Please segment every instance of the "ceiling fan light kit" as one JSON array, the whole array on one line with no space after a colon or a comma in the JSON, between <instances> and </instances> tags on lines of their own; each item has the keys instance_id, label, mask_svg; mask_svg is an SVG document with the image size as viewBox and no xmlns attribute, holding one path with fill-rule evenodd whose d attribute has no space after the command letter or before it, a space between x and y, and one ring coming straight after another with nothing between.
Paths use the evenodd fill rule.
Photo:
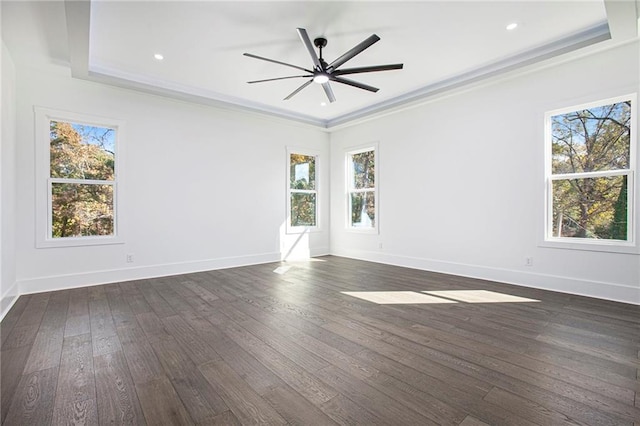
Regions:
<instances>
[{"instance_id":1,"label":"ceiling fan light kit","mask_svg":"<svg viewBox=\"0 0 640 426\"><path fill-rule=\"evenodd\" d=\"M322 85L328 100L333 103L336 99L329 82L336 82L372 92L378 92L378 88L342 77L344 75L402 69L404 64L397 64L381 65L338 69L345 63L381 39L375 33L345 53L329 64L323 59L322 50L327 44L327 39L322 37L316 38L312 44L305 29L297 28L299 37L310 55L313 63L313 68L309 69L295 65L247 53L243 53L245 56L278 64L304 71L307 74L249 81L250 84L287 79L304 78L308 80L283 99L290 99L313 82ZM314 46L318 49L319 55L315 51Z\"/></svg>"},{"instance_id":2,"label":"ceiling fan light kit","mask_svg":"<svg viewBox=\"0 0 640 426\"><path fill-rule=\"evenodd\" d=\"M322 84L327 83L330 79L328 75L323 73L319 73L314 75L313 80L315 83Z\"/></svg>"}]
</instances>

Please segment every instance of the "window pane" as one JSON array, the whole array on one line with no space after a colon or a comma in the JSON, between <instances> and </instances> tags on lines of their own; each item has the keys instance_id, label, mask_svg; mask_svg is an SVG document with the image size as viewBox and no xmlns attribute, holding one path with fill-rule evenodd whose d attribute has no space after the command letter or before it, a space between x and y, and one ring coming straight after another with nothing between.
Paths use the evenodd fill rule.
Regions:
<instances>
[{"instance_id":1,"label":"window pane","mask_svg":"<svg viewBox=\"0 0 640 426\"><path fill-rule=\"evenodd\" d=\"M298 154L290 154L290 185L291 189L315 190L315 157Z\"/></svg>"},{"instance_id":2,"label":"window pane","mask_svg":"<svg viewBox=\"0 0 640 426\"><path fill-rule=\"evenodd\" d=\"M358 189L373 188L375 187L375 152L374 150L351 155L353 181L352 184L352 188Z\"/></svg>"},{"instance_id":3,"label":"window pane","mask_svg":"<svg viewBox=\"0 0 640 426\"><path fill-rule=\"evenodd\" d=\"M59 121L50 121L50 177L59 178L101 180L114 180L115 174L115 129L91 126Z\"/></svg>"},{"instance_id":4,"label":"window pane","mask_svg":"<svg viewBox=\"0 0 640 426\"><path fill-rule=\"evenodd\" d=\"M291 193L291 226L316 226L316 194L300 193Z\"/></svg>"},{"instance_id":5,"label":"window pane","mask_svg":"<svg viewBox=\"0 0 640 426\"><path fill-rule=\"evenodd\" d=\"M375 195L373 191L368 191L366 192L350 194L351 220L351 226L361 228L375 228Z\"/></svg>"},{"instance_id":6,"label":"window pane","mask_svg":"<svg viewBox=\"0 0 640 426\"><path fill-rule=\"evenodd\" d=\"M595 107L554 116L551 118L552 134L552 173L557 174L611 170L628 169L630 162L630 137L631 101L627 101Z\"/></svg>"},{"instance_id":7,"label":"window pane","mask_svg":"<svg viewBox=\"0 0 640 426\"><path fill-rule=\"evenodd\" d=\"M52 237L56 238L104 235L114 235L113 197L113 185L52 183Z\"/></svg>"},{"instance_id":8,"label":"window pane","mask_svg":"<svg viewBox=\"0 0 640 426\"><path fill-rule=\"evenodd\" d=\"M562 180L553 181L553 236L598 239L604 239L627 240L627 176L608 177Z\"/></svg>"}]
</instances>

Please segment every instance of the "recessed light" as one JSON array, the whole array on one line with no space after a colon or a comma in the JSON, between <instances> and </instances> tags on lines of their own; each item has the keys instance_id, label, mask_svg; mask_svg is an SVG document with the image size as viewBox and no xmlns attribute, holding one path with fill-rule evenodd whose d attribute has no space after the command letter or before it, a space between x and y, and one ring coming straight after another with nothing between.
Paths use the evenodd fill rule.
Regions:
<instances>
[{"instance_id":1,"label":"recessed light","mask_svg":"<svg viewBox=\"0 0 640 426\"><path fill-rule=\"evenodd\" d=\"M325 102L321 102L320 105L324 107L325 106L328 104Z\"/></svg>"},{"instance_id":2,"label":"recessed light","mask_svg":"<svg viewBox=\"0 0 640 426\"><path fill-rule=\"evenodd\" d=\"M157 54L154 54L154 58L159 61L163 60L164 58L165 57L161 54L159 53L155 53Z\"/></svg>"},{"instance_id":3,"label":"recessed light","mask_svg":"<svg viewBox=\"0 0 640 426\"><path fill-rule=\"evenodd\" d=\"M509 24L506 27L506 29L510 31L514 30L518 27L518 23L514 22Z\"/></svg>"}]
</instances>

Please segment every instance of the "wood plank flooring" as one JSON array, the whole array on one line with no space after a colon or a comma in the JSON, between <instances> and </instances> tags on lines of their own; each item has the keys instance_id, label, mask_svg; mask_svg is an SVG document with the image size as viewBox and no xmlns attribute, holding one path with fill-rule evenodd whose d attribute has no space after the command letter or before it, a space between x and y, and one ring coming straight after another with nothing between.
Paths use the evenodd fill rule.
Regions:
<instances>
[{"instance_id":1,"label":"wood plank flooring","mask_svg":"<svg viewBox=\"0 0 640 426\"><path fill-rule=\"evenodd\" d=\"M640 307L636 306L329 256L306 262L276 263L21 296L0 324L1 350L1 421L3 425L131 424L142 425L242 425L247 424L346 425L619 425L640 426ZM429 303L377 304L343 292L374 292L413 292L387 294L396 300L430 294ZM531 301L503 301L507 294Z\"/></svg>"}]
</instances>

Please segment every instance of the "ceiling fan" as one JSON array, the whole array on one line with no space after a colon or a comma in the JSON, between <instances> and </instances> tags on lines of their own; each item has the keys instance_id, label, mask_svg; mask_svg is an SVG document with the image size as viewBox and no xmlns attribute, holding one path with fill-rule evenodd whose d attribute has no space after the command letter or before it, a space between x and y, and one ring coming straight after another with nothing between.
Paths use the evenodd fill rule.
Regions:
<instances>
[{"instance_id":1,"label":"ceiling fan","mask_svg":"<svg viewBox=\"0 0 640 426\"><path fill-rule=\"evenodd\" d=\"M297 28L298 33L313 62L313 68L309 69L295 65L247 53L243 53L245 56L270 62L294 68L305 72L308 74L249 81L250 84L286 79L303 78L309 79L286 97L285 101L290 99L313 82L321 84L330 102L334 102L336 100L329 82L331 81L373 92L378 92L378 88L342 77L344 75L402 69L404 64L392 64L339 69L342 65L381 39L375 33L339 57L329 64L323 59L322 50L327 44L326 38L321 37L314 39L313 46L305 29ZM319 50L318 56L313 48L314 44Z\"/></svg>"}]
</instances>

